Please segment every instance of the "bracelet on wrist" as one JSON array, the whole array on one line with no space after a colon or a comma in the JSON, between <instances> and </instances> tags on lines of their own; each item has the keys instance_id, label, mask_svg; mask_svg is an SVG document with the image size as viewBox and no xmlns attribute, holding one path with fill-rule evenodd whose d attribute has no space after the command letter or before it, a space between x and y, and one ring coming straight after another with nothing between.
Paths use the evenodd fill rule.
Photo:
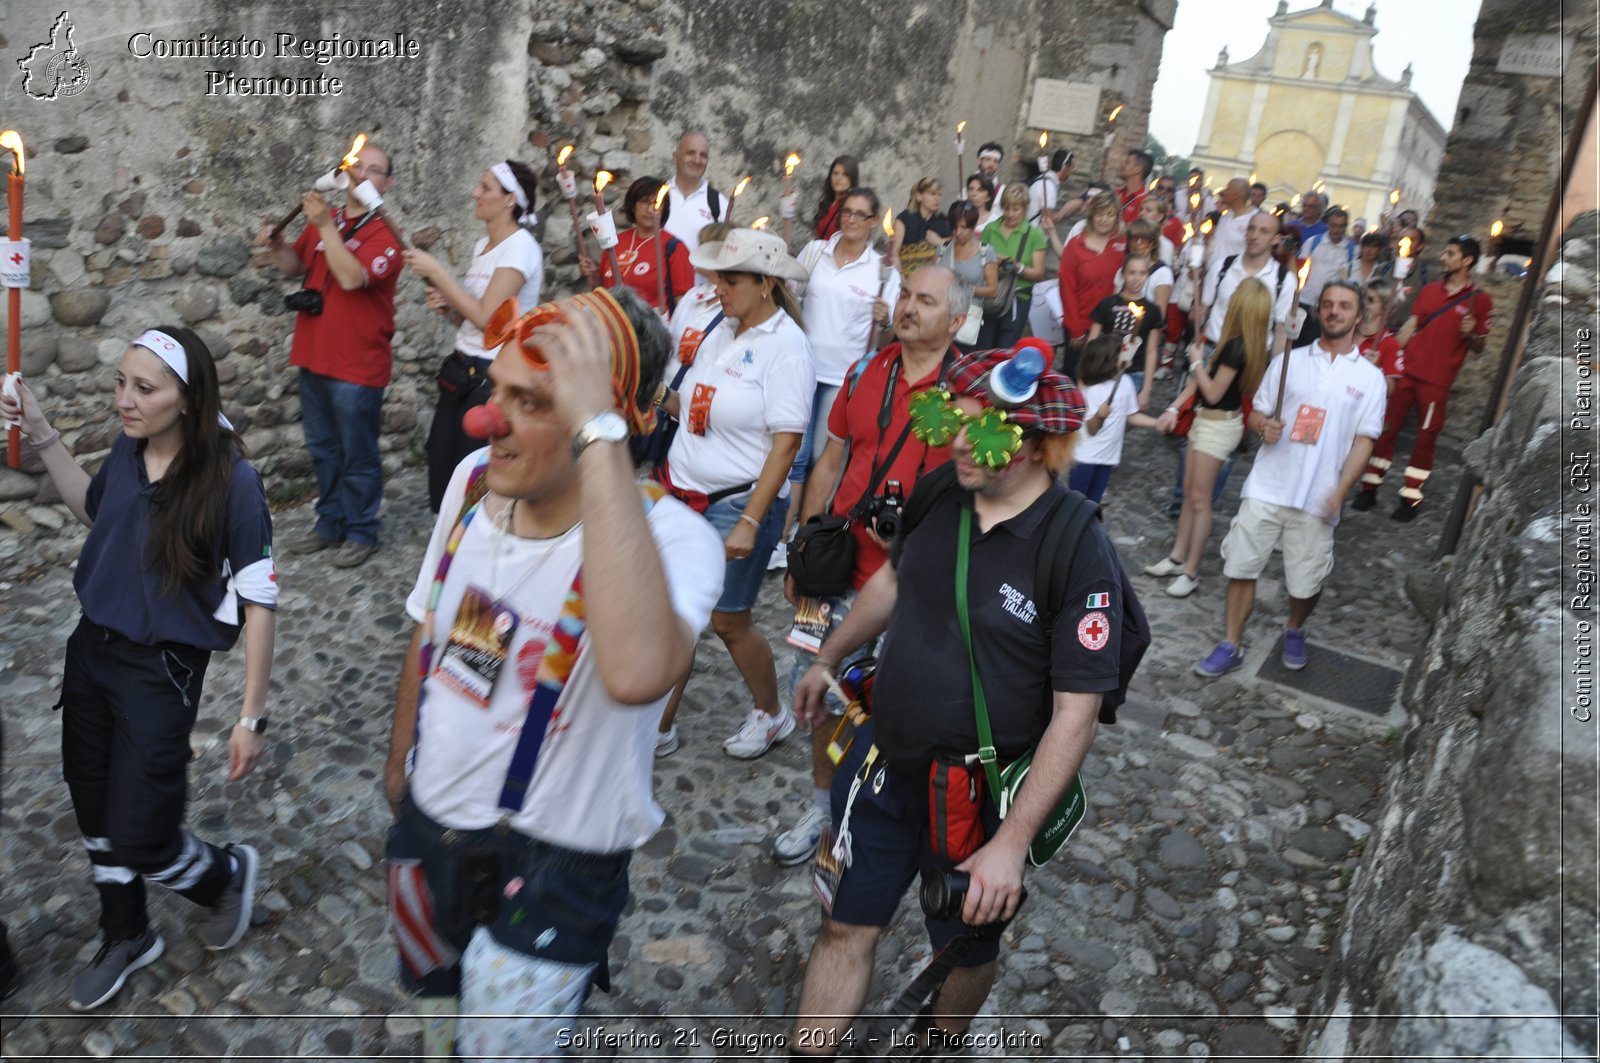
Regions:
<instances>
[{"instance_id":1,"label":"bracelet on wrist","mask_svg":"<svg viewBox=\"0 0 1600 1063\"><path fill-rule=\"evenodd\" d=\"M839 666L839 662L828 659L819 655L814 660L815 665L821 667L831 675L837 674Z\"/></svg>"},{"instance_id":2,"label":"bracelet on wrist","mask_svg":"<svg viewBox=\"0 0 1600 1063\"><path fill-rule=\"evenodd\" d=\"M35 440L30 438L28 441L30 446L37 452L41 452L62 438L59 430L52 430L49 435L41 439Z\"/></svg>"},{"instance_id":3,"label":"bracelet on wrist","mask_svg":"<svg viewBox=\"0 0 1600 1063\"><path fill-rule=\"evenodd\" d=\"M1176 415L1180 412L1178 406L1168 406L1164 412Z\"/></svg>"},{"instance_id":4,"label":"bracelet on wrist","mask_svg":"<svg viewBox=\"0 0 1600 1063\"><path fill-rule=\"evenodd\" d=\"M747 513L741 513L738 519L748 522L759 531L761 527L761 522Z\"/></svg>"}]
</instances>

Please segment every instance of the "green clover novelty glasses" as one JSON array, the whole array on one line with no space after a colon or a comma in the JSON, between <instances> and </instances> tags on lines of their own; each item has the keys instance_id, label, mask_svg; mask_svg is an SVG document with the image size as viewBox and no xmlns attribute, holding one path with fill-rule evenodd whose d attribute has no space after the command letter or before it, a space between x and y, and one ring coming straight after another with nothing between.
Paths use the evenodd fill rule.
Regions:
<instances>
[{"instance_id":1,"label":"green clover novelty glasses","mask_svg":"<svg viewBox=\"0 0 1600 1063\"><path fill-rule=\"evenodd\" d=\"M1021 448L1023 431L1021 426L1011 421L1006 410L988 406L976 415L969 415L956 406L949 391L939 388L928 388L912 395L909 406L912 432L921 441L931 447L947 446L965 427L976 464L997 471L1006 467Z\"/></svg>"}]
</instances>

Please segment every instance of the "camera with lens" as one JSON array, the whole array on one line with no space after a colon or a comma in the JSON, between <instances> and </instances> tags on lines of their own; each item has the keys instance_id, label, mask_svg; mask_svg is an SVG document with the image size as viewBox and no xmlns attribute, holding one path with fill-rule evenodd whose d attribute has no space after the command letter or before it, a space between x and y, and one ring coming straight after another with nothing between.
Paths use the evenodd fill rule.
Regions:
<instances>
[{"instance_id":1,"label":"camera with lens","mask_svg":"<svg viewBox=\"0 0 1600 1063\"><path fill-rule=\"evenodd\" d=\"M924 872L919 890L919 901L926 918L938 920L959 920L970 884L970 877L967 873L953 870L942 872ZM990 926L1002 931L1011 920L998 920ZM1024 888L1018 907L1026 900L1027 892Z\"/></svg>"},{"instance_id":2,"label":"camera with lens","mask_svg":"<svg viewBox=\"0 0 1600 1063\"><path fill-rule=\"evenodd\" d=\"M292 293L284 297L284 303L287 309L293 312L303 313L313 316L318 316L322 313L324 305L324 298L322 292L307 288Z\"/></svg>"},{"instance_id":3,"label":"camera with lens","mask_svg":"<svg viewBox=\"0 0 1600 1063\"><path fill-rule=\"evenodd\" d=\"M882 493L867 502L862 517L876 534L885 542L892 541L898 532L905 503L905 496L902 484L899 480L889 480Z\"/></svg>"}]
</instances>

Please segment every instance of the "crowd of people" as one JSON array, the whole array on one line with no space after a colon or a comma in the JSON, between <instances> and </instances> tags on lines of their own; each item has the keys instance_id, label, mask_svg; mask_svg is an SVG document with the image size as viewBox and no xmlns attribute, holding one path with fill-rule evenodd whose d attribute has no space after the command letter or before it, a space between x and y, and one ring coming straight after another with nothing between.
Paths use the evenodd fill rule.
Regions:
<instances>
[{"instance_id":1,"label":"crowd of people","mask_svg":"<svg viewBox=\"0 0 1600 1063\"><path fill-rule=\"evenodd\" d=\"M1221 639L1194 671L1211 679L1241 666L1256 581L1280 549L1290 601L1281 652L1289 669L1307 665L1306 622L1333 567L1333 532L1348 497L1371 509L1413 409L1420 423L1394 518L1416 516L1454 376L1489 331L1493 303L1472 281L1479 243L1454 236L1431 264L1413 213L1368 228L1313 190L1273 212L1264 187L1233 177L1213 196L1203 173L1155 174L1148 152L1126 152L1115 183L1072 189L1073 153L1058 149L1035 174L1003 181L1004 148L989 142L953 203L935 178L915 180L885 242L878 235L884 205L849 154L835 158L822 180L798 241L727 223L731 199L706 181L710 142L690 131L674 147L671 177L639 176L620 201L627 227L582 266L583 292L547 303L532 170L513 159L490 163L471 191L482 232L462 278L427 252L405 249L362 190L389 191L393 159L368 142L342 207L305 193L306 227L292 243L263 228L264 259L300 282L291 353L318 490L315 525L283 553L332 552L335 566L360 566L380 548L378 441L400 274L409 268L424 285L413 296L457 327L441 365L426 458L435 525L406 606L415 624L398 686L383 786L397 818L389 842L389 903L402 981L426 1016L424 1054L478 1058L546 1051L594 986L608 987L606 952L627 900L629 855L661 825L651 767L683 742L676 724L703 628L716 632L747 687L748 708L722 746L729 757L758 759L802 724L810 729L812 790L771 846L781 865L812 864L823 911L790 1050L832 1055L866 1000L877 938L918 873L948 886L948 903L926 910L933 945L966 944L953 972L916 1022L927 1044L957 1041L993 984L998 936L963 937L1011 919L1024 897L1023 876L1103 721L1111 721L1150 634L1137 594L1097 517L1132 426L1177 436L1172 548L1142 568L1176 598L1199 590L1218 499L1243 448L1254 450L1238 512L1222 543ZM209 654L245 640L248 682L230 749L230 779L248 775L262 755L278 593L266 492L225 415L211 352L191 330L161 324L133 339L117 368L115 401L124 432L94 475L79 466L24 383L2 401L89 535L74 578L84 617L65 650L63 766L101 902L104 946L69 990L72 1008L98 1008L165 948L144 910L145 878L198 904L198 934L210 949L232 947L249 927L260 857L248 844L217 848L182 827L188 747ZM769 568L787 566L782 587L795 612L784 668L752 612Z\"/></svg>"}]
</instances>

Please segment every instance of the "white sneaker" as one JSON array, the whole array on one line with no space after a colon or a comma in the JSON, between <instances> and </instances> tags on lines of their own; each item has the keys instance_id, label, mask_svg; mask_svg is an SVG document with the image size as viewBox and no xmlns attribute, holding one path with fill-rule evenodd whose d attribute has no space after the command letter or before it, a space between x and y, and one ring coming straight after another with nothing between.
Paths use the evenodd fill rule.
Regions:
<instances>
[{"instance_id":1,"label":"white sneaker","mask_svg":"<svg viewBox=\"0 0 1600 1063\"><path fill-rule=\"evenodd\" d=\"M814 800L807 800L805 811L796 825L776 838L772 850L775 861L784 866L794 866L810 860L815 852L823 829L830 821L832 817L818 808Z\"/></svg>"},{"instance_id":2,"label":"white sneaker","mask_svg":"<svg viewBox=\"0 0 1600 1063\"><path fill-rule=\"evenodd\" d=\"M1154 577L1163 577L1172 575L1182 570L1183 564L1174 560L1169 556L1164 556L1160 561L1143 567L1143 572L1147 575Z\"/></svg>"},{"instance_id":3,"label":"white sneaker","mask_svg":"<svg viewBox=\"0 0 1600 1063\"><path fill-rule=\"evenodd\" d=\"M654 754L655 758L663 758L670 755L679 749L680 743L674 726L665 732L658 732L655 741Z\"/></svg>"},{"instance_id":4,"label":"white sneaker","mask_svg":"<svg viewBox=\"0 0 1600 1063\"><path fill-rule=\"evenodd\" d=\"M780 540L772 552L767 565L767 571L784 570L787 566L787 543Z\"/></svg>"},{"instance_id":5,"label":"white sneaker","mask_svg":"<svg viewBox=\"0 0 1600 1063\"><path fill-rule=\"evenodd\" d=\"M1165 590L1168 595L1177 598L1187 597L1199 587L1199 580L1186 573L1181 573Z\"/></svg>"},{"instance_id":6,"label":"white sneaker","mask_svg":"<svg viewBox=\"0 0 1600 1063\"><path fill-rule=\"evenodd\" d=\"M757 709L752 709L741 729L723 743L727 754L740 759L754 759L761 756L770 749L772 745L790 735L795 729L796 721L788 706L780 706L780 712L775 716L768 715Z\"/></svg>"}]
</instances>

